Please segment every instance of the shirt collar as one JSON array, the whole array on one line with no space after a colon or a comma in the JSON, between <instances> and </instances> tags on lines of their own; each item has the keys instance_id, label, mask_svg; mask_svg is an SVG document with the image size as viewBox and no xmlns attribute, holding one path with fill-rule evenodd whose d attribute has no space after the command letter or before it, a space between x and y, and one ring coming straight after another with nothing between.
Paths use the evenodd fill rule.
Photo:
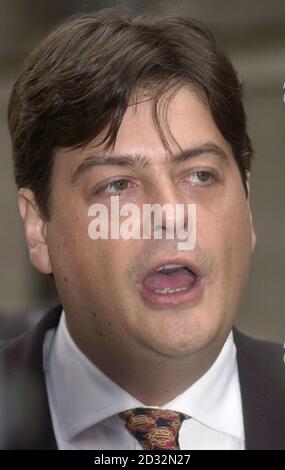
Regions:
<instances>
[{"instance_id":1,"label":"shirt collar","mask_svg":"<svg viewBox=\"0 0 285 470\"><path fill-rule=\"evenodd\" d=\"M145 407L145 405L119 386L108 377L80 351L68 332L64 311L53 339L44 353L44 365L50 393L60 429L65 439L69 441L85 429L125 410L138 407ZM214 429L244 440L243 422L240 391L236 358L236 349L231 332L213 365L198 381L177 397L159 408L170 409L188 414L193 418Z\"/></svg>"}]
</instances>

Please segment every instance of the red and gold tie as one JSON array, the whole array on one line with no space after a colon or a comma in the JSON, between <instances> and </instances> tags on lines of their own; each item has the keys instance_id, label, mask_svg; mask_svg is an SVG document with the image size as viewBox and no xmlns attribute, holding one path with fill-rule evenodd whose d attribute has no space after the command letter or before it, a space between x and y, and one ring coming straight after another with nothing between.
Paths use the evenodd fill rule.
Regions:
<instances>
[{"instance_id":1,"label":"red and gold tie","mask_svg":"<svg viewBox=\"0 0 285 470\"><path fill-rule=\"evenodd\" d=\"M144 450L156 450L160 449L169 450L180 450L178 439L178 436L183 420L191 418L188 415L170 410L151 408L135 408L118 414L125 421L125 425L128 430L140 443Z\"/></svg>"}]
</instances>

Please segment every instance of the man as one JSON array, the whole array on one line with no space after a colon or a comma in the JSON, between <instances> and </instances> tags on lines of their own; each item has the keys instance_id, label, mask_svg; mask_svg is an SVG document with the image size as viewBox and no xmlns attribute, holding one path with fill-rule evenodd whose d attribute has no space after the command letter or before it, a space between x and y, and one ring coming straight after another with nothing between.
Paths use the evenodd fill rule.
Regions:
<instances>
[{"instance_id":1,"label":"man","mask_svg":"<svg viewBox=\"0 0 285 470\"><path fill-rule=\"evenodd\" d=\"M285 387L282 347L248 338L233 328L237 307L248 276L251 254L256 242L249 204L250 174L252 153L241 96L242 87L230 62L218 48L213 37L206 27L190 18L133 17L110 9L96 13L72 18L50 35L29 57L13 89L9 106L9 123L12 139L16 181L19 188L19 205L31 261L40 272L53 276L61 303L32 330L2 348L1 359L5 385L3 393L5 406L5 448L116 449L285 449ZM114 220L111 204L115 197L120 206L132 203L141 214L146 204L194 206L196 218L185 211L182 219L175 214L175 220L186 233L196 233L193 249L178 250L178 237L167 237L170 217L163 210L160 225L162 237L111 237L109 225L106 237L92 237L90 227L95 203L105 208L108 222Z\"/></svg>"}]
</instances>

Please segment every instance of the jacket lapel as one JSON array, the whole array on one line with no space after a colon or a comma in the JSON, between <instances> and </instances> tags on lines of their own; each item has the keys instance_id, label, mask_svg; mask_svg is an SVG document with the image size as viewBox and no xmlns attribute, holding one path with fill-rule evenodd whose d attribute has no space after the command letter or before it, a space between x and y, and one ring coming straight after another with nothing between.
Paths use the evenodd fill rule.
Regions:
<instances>
[{"instance_id":1,"label":"jacket lapel","mask_svg":"<svg viewBox=\"0 0 285 470\"><path fill-rule=\"evenodd\" d=\"M246 449L266 450L271 449L285 449L285 411L284 407L285 399L283 351L281 346L271 343L251 339L234 329L234 338L237 350L237 357L242 400L245 432Z\"/></svg>"}]
</instances>

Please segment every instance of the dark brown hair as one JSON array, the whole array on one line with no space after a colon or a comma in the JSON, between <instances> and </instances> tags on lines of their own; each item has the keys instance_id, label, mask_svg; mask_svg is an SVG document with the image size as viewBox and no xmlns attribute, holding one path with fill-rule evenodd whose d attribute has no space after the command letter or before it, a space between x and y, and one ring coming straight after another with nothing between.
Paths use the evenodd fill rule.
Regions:
<instances>
[{"instance_id":1,"label":"dark brown hair","mask_svg":"<svg viewBox=\"0 0 285 470\"><path fill-rule=\"evenodd\" d=\"M230 143L246 190L246 171L250 169L252 154L251 144L246 129L246 120L242 100L242 86L231 63L219 49L211 32L202 24L194 19L179 17L146 16L134 17L129 12L106 9L93 14L81 15L69 19L48 36L29 56L11 94L8 111L9 127L12 139L16 183L18 187L28 187L34 191L41 213L48 219L52 168L54 151L58 148L71 148L84 146L103 131L105 135L104 142L107 147L114 145L119 127L127 107L137 90L150 90L153 100L153 115L155 124L164 144L168 146L160 125L158 111L158 100L168 90L174 90L191 83L206 96L215 122L224 138Z\"/></svg>"}]
</instances>

